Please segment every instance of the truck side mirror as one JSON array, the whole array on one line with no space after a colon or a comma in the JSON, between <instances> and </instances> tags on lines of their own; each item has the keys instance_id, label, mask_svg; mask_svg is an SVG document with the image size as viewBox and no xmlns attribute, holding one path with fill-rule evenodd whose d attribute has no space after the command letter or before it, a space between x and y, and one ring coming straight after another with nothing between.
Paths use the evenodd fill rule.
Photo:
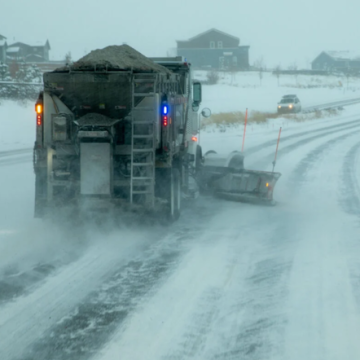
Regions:
<instances>
[{"instance_id":1,"label":"truck side mirror","mask_svg":"<svg viewBox=\"0 0 360 360\"><path fill-rule=\"evenodd\" d=\"M200 82L194 82L193 85L193 105L198 106L200 105L202 99L201 84Z\"/></svg>"}]
</instances>

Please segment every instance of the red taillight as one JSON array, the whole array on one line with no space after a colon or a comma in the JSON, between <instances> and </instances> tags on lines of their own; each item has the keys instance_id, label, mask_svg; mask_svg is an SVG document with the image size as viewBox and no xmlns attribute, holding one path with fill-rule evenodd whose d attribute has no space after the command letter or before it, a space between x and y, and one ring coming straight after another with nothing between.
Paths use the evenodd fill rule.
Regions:
<instances>
[{"instance_id":1,"label":"red taillight","mask_svg":"<svg viewBox=\"0 0 360 360\"><path fill-rule=\"evenodd\" d=\"M192 136L191 140L195 142L197 142L197 140L198 140L196 136Z\"/></svg>"},{"instance_id":2,"label":"red taillight","mask_svg":"<svg viewBox=\"0 0 360 360\"><path fill-rule=\"evenodd\" d=\"M168 124L168 117L169 116L165 115L163 117L163 126L165 126L165 128Z\"/></svg>"},{"instance_id":3,"label":"red taillight","mask_svg":"<svg viewBox=\"0 0 360 360\"><path fill-rule=\"evenodd\" d=\"M35 110L37 115L36 121L38 126L41 126L42 124L43 105L42 101L40 100L39 99L35 106Z\"/></svg>"}]
</instances>

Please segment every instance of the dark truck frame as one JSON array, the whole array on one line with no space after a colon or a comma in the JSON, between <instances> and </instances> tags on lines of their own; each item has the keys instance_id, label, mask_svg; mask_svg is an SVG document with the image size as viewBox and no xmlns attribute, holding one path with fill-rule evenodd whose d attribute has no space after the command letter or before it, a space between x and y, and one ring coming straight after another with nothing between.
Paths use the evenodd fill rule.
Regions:
<instances>
[{"instance_id":1,"label":"dark truck frame","mask_svg":"<svg viewBox=\"0 0 360 360\"><path fill-rule=\"evenodd\" d=\"M190 193L189 176L194 174L195 164L200 162L201 149L190 140L198 129L196 109L201 101L201 88L199 83L192 84L190 66L178 57L171 63L172 74L165 74L153 72L92 70L80 71L62 70L44 74L44 91L40 93L36 104L37 114L36 139L34 150L34 165L36 177L35 200L35 217L43 217L54 208L63 208L71 205L76 208L99 209L119 206L125 208L161 211L165 217L174 220L179 216L181 207L181 192ZM193 99L193 91L197 98Z\"/></svg>"}]
</instances>

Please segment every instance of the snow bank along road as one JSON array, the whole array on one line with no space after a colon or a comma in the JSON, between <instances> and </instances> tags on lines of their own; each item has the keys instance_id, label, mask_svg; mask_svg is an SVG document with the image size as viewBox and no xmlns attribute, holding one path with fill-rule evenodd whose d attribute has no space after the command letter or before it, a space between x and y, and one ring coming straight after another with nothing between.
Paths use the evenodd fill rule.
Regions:
<instances>
[{"instance_id":1,"label":"snow bank along road","mask_svg":"<svg viewBox=\"0 0 360 360\"><path fill-rule=\"evenodd\" d=\"M277 168L283 174L274 193L279 203L274 207L263 207L210 198L201 198L187 206L180 221L168 228L136 222L129 226L106 221L99 225L81 224L70 228L31 220L33 179L31 164L14 165L2 184L1 193L3 200L0 209L8 218L0 221L0 359L10 360L87 359L285 359L336 360L360 358L360 290L359 229L360 199L360 116L341 120L323 122L312 131L295 129L284 134L280 147ZM274 142L265 133L253 148L249 148L247 162L250 167L267 169L271 165Z\"/></svg>"},{"instance_id":2,"label":"snow bank along road","mask_svg":"<svg viewBox=\"0 0 360 360\"><path fill-rule=\"evenodd\" d=\"M319 110L333 109L340 108L344 106L352 105L356 104L360 102L360 98L353 98L355 99L350 99L346 100L338 101L333 102L319 105L303 107L302 112L309 112Z\"/></svg>"}]
</instances>

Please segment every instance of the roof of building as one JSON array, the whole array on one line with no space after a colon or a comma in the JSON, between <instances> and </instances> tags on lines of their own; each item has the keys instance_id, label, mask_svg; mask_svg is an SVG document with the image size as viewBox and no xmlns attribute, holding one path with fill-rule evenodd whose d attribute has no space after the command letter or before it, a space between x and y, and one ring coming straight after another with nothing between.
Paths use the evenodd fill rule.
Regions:
<instances>
[{"instance_id":1,"label":"roof of building","mask_svg":"<svg viewBox=\"0 0 360 360\"><path fill-rule=\"evenodd\" d=\"M48 47L50 50L51 48L48 40L45 41L47 42L38 42L34 44L27 44L23 42L17 42L10 45L9 47L17 46L20 47Z\"/></svg>"},{"instance_id":2,"label":"roof of building","mask_svg":"<svg viewBox=\"0 0 360 360\"><path fill-rule=\"evenodd\" d=\"M334 60L339 61L348 60L346 61L356 60L360 60L360 52L358 51L324 51L327 55L333 58Z\"/></svg>"},{"instance_id":3,"label":"roof of building","mask_svg":"<svg viewBox=\"0 0 360 360\"><path fill-rule=\"evenodd\" d=\"M51 48L50 45L49 41L47 39L44 43L44 41L38 41L34 43L30 44L30 46L35 47L47 47L45 46L49 47L49 49Z\"/></svg>"},{"instance_id":4,"label":"roof of building","mask_svg":"<svg viewBox=\"0 0 360 360\"><path fill-rule=\"evenodd\" d=\"M8 39L4 36L0 34L0 40L5 40Z\"/></svg>"},{"instance_id":5,"label":"roof of building","mask_svg":"<svg viewBox=\"0 0 360 360\"><path fill-rule=\"evenodd\" d=\"M239 38L232 35L226 33L214 28L212 28L195 36L190 38L191 39L185 40L176 40L179 41L191 41L204 35L210 32L214 31L226 36L230 37L237 40L241 40Z\"/></svg>"},{"instance_id":6,"label":"roof of building","mask_svg":"<svg viewBox=\"0 0 360 360\"><path fill-rule=\"evenodd\" d=\"M37 54L29 54L24 57L26 58L31 58L29 57L33 58L36 58L43 59L43 57L41 55Z\"/></svg>"}]
</instances>

